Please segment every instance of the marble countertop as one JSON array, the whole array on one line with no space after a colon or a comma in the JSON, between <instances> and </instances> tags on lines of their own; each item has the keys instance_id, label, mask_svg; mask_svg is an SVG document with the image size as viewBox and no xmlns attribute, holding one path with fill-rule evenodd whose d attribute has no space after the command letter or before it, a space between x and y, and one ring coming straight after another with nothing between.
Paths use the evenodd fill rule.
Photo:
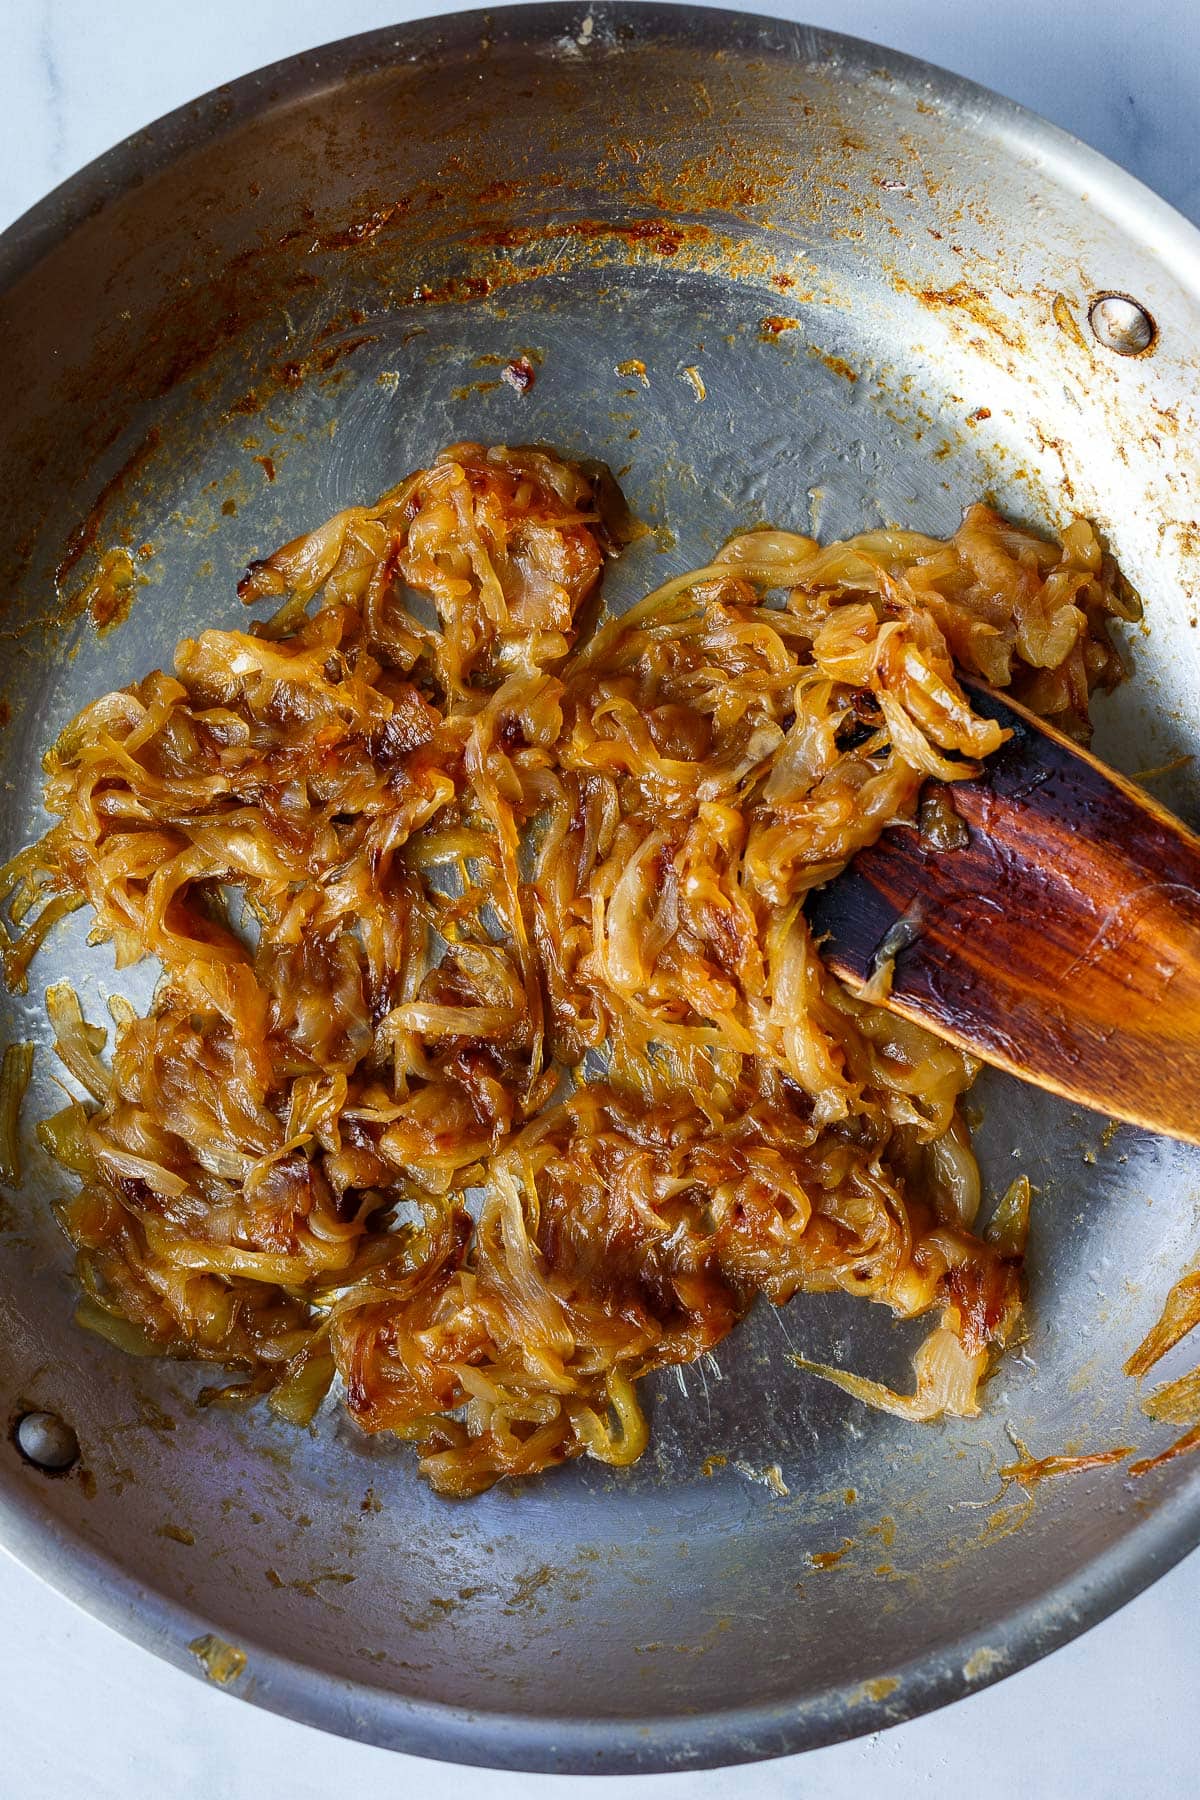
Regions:
<instances>
[{"instance_id":1,"label":"marble countertop","mask_svg":"<svg viewBox=\"0 0 1200 1800\"><path fill-rule=\"evenodd\" d=\"M0 1555L1 1794L17 1800L54 1800L77 1791L94 1800L254 1800L285 1789L291 1800L317 1800L337 1784L352 1792L449 1800L469 1790L475 1800L579 1800L587 1792L617 1800L772 1800L778 1796L854 1800L867 1790L898 1800L937 1792L968 1778L974 1800L1049 1800L1086 1792L1090 1800L1127 1800L1195 1791L1193 1726L1200 1681L1200 1558L1198 1552L1117 1616L1033 1668L932 1716L853 1743L749 1769L604 1781L467 1772L340 1741L255 1710L183 1676L116 1636ZM255 67L329 39L452 8L428 0L410 6L387 0L209 0L192 7L152 0L0 0L6 81L0 120L0 229L82 164L170 108ZM1015 98L1085 138L1200 223L1200 51L1193 0L1055 0L810 0L775 5L758 0L757 9L847 31L943 64Z\"/></svg>"}]
</instances>

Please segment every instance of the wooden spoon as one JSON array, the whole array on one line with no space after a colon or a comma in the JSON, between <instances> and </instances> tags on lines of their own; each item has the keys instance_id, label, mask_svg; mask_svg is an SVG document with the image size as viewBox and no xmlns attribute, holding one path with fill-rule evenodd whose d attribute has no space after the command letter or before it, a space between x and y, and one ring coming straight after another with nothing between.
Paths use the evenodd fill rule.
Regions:
<instances>
[{"instance_id":1,"label":"wooden spoon","mask_svg":"<svg viewBox=\"0 0 1200 1800\"><path fill-rule=\"evenodd\" d=\"M962 847L938 850L914 828L893 828L808 901L808 913L826 963L853 988L867 982L879 963L896 950L888 1006L996 1067L1118 1119L1200 1143L1200 841L1156 801L1018 704L977 683L967 682L973 707L1014 734L985 764L979 779L940 786L939 808L951 807L966 829Z\"/></svg>"}]
</instances>

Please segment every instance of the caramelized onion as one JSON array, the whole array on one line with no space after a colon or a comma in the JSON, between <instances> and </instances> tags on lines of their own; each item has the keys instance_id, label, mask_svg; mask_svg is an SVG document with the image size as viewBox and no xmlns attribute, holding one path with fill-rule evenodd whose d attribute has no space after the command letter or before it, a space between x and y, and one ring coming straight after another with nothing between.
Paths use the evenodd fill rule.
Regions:
<instances>
[{"instance_id":1,"label":"caramelized onion","mask_svg":"<svg viewBox=\"0 0 1200 1800\"><path fill-rule=\"evenodd\" d=\"M428 1480L460 1496L584 1453L623 1467L646 1446L638 1379L708 1352L761 1297L836 1290L940 1321L918 1354L914 1395L805 1362L861 1399L911 1419L977 1412L979 1379L1014 1325L1029 1186L1013 1188L989 1242L972 1234L980 1183L958 1102L975 1073L968 1058L839 986L825 970L804 917L804 898L891 823L914 820L924 779L963 780L1003 735L971 709L956 670L983 673L1083 736L1089 690L1121 674L1105 623L1133 601L1084 521L1051 544L975 506L949 541L891 530L824 547L788 531L755 530L580 640L579 621L616 546L611 483L543 450L456 445L370 506L351 508L249 569L239 591L273 615L245 631L202 630L178 645L174 666L85 708L46 757L50 831L0 875L12 922L4 962L14 984L57 917L85 903L120 967L154 956L163 974L148 1016L115 1005L112 1056L65 983L47 993L59 1057L87 1096L40 1125L40 1141L80 1184L60 1214L78 1253L82 1321L127 1348L210 1360L239 1377L215 1392L308 1425L336 1377L357 1424L415 1442Z\"/></svg>"}]
</instances>

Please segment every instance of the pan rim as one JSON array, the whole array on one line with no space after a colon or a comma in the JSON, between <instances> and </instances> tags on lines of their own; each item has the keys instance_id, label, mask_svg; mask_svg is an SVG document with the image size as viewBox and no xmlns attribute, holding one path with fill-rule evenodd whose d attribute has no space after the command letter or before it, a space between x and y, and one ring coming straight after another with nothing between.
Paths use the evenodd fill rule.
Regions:
<instances>
[{"instance_id":1,"label":"pan rim","mask_svg":"<svg viewBox=\"0 0 1200 1800\"><path fill-rule=\"evenodd\" d=\"M848 1688L830 1686L802 1700L693 1715L593 1719L462 1707L340 1679L299 1659L243 1640L257 1681L245 1697L270 1711L342 1735L442 1761L539 1772L618 1773L710 1768L777 1757L859 1736L931 1711L1028 1666L1098 1623L1142 1592L1200 1543L1199 1470L1126 1530L1118 1542L1041 1597L895 1670L899 1686L887 1698L854 1700ZM974 125L1034 150L1047 168L1083 190L1102 176L1107 199L1128 231L1156 257L1169 237L1172 279L1200 296L1200 231L1139 180L1063 129L972 81L867 40L755 13L616 0L591 6L543 0L537 4L450 13L347 37L264 66L175 109L123 140L52 190L0 234L0 293L13 286L85 221L170 165L271 109L296 103L373 65L457 57L477 49L485 19L492 46L550 54L589 12L599 28L618 26L633 49L656 42L832 60L845 68L875 69L882 48L892 77L932 87L947 109L969 114ZM201 1675L185 1644L214 1624L54 1519L39 1502L36 1472L22 1466L0 1476L0 1547L82 1609L186 1672ZM972 1653L1000 1641L1004 1657L973 1678L964 1672Z\"/></svg>"},{"instance_id":2,"label":"pan rim","mask_svg":"<svg viewBox=\"0 0 1200 1800\"><path fill-rule=\"evenodd\" d=\"M629 44L666 40L732 49L752 47L762 55L785 55L803 45L816 55L878 73L878 53L889 57L888 76L935 86L941 99L973 114L976 125L1020 128L1024 142L1034 142L1045 160L1075 171L1087 189L1086 177L1100 174L1143 240L1170 231L1175 277L1200 292L1200 229L1142 181L1067 129L976 81L876 41L748 10L673 0L575 0L522 0L497 8L474 8L433 15L327 42L256 68L171 110L133 132L67 177L0 231L0 294L10 287L84 221L146 181L159 168L233 130L268 105L310 97L331 81L323 66L336 57L342 79L358 64L394 50L392 62L477 49L485 22L489 46L554 50L582 14L621 27Z\"/></svg>"}]
</instances>

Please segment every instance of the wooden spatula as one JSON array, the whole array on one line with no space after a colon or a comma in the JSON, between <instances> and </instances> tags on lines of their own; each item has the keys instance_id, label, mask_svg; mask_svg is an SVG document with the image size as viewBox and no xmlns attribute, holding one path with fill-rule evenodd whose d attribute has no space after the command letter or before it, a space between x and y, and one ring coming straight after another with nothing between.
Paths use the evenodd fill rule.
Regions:
<instances>
[{"instance_id":1,"label":"wooden spatula","mask_svg":"<svg viewBox=\"0 0 1200 1800\"><path fill-rule=\"evenodd\" d=\"M867 982L879 961L898 945L887 1005L990 1063L1118 1119L1200 1143L1200 840L1153 799L1014 702L979 684L968 683L973 706L1014 733L974 780L944 785L940 793L967 829L962 847L938 850L914 828L893 828L808 901L808 913L826 962L853 987Z\"/></svg>"}]
</instances>

